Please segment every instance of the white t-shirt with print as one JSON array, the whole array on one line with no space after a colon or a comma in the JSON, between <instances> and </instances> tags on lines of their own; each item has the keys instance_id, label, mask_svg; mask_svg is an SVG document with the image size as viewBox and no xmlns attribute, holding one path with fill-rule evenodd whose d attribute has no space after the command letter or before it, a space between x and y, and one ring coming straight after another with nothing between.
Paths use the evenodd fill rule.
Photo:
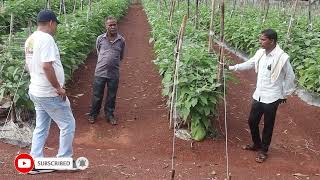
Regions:
<instances>
[{"instance_id":1,"label":"white t-shirt with print","mask_svg":"<svg viewBox=\"0 0 320 180\"><path fill-rule=\"evenodd\" d=\"M47 78L44 72L43 67L43 62L53 62L52 64L58 81L61 87L63 87L65 80L63 67L60 58L59 50L53 38L50 34L40 31L36 31L25 41L25 52L26 62L31 78L31 82L29 86L29 93L37 97L53 97L58 96L55 89L51 84Z\"/></svg>"}]
</instances>

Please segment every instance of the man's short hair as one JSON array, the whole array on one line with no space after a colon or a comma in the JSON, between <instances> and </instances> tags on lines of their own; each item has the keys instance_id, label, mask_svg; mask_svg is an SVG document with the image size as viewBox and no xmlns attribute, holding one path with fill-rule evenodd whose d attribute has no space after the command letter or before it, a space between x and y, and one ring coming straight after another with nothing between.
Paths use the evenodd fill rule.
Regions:
<instances>
[{"instance_id":1,"label":"man's short hair","mask_svg":"<svg viewBox=\"0 0 320 180\"><path fill-rule=\"evenodd\" d=\"M105 18L105 22L109 21L107 20L112 20L116 22L117 22L117 19L116 18L112 16L109 16Z\"/></svg>"},{"instance_id":2,"label":"man's short hair","mask_svg":"<svg viewBox=\"0 0 320 180\"><path fill-rule=\"evenodd\" d=\"M271 29L266 29L262 31L261 34L262 34L268 38L268 39L273 40L274 40L275 43L277 43L278 37L277 36L277 32L275 30Z\"/></svg>"}]
</instances>

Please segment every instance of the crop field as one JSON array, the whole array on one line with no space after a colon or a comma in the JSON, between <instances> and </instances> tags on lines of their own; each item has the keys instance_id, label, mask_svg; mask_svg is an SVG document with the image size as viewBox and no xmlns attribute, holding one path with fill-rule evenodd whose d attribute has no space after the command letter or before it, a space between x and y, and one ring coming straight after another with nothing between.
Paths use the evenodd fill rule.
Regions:
<instances>
[{"instance_id":1,"label":"crop field","mask_svg":"<svg viewBox=\"0 0 320 180\"><path fill-rule=\"evenodd\" d=\"M320 179L320 107L302 99L295 92L287 98L287 103L279 105L267 160L261 164L256 162L256 153L242 150L241 146L252 143L248 122L253 94L256 88L257 74L253 70L232 72L224 66L238 64L252 57L261 46L259 38L263 30L273 28L278 34L278 45L287 53L295 75L296 89L304 92L313 102L320 103L320 0L303 1L297 0L126 0L0 0L0 169L0 179L60 179L155 179L260 180ZM51 9L61 23L57 27L57 32L53 37L58 47L66 81L65 88L76 123L76 128L73 143L73 158L86 157L90 163L87 169L74 172L60 171L32 176L17 172L13 163L17 154L30 153L32 133L36 123L35 107L29 96L30 76L26 68L25 51L24 47L26 39L37 30L37 14L44 9ZM88 122L90 108L93 97L93 89L98 58L96 43L97 37L106 32L105 19L108 15L117 18L118 33L125 38L124 57L120 64L120 76L116 101L115 115L119 125L113 126L107 122L103 112L103 106L93 125ZM44 148L45 157L55 157L59 147L59 127L53 122ZM265 122L263 116L260 128L260 135ZM104 94L109 94L106 87Z\"/></svg>"}]
</instances>

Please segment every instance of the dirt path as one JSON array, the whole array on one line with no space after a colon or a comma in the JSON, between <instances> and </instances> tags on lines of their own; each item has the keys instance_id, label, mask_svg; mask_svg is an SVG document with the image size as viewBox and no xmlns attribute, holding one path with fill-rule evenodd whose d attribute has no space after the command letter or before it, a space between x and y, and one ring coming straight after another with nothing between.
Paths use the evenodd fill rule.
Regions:
<instances>
[{"instance_id":1,"label":"dirt path","mask_svg":"<svg viewBox=\"0 0 320 180\"><path fill-rule=\"evenodd\" d=\"M15 170L12 163L17 152L29 152L29 149L22 149L6 144L0 143L0 179L24 179L28 178L39 179L54 179L63 177L65 179L138 179L170 179L172 138L172 131L169 131L165 105L165 100L161 95L161 79L152 61L153 57L152 48L148 43L150 27L141 6L134 5L130 8L128 13L119 23L120 32L126 37L127 45L124 61L121 68L121 76L117 102L117 108L115 114L118 118L120 123L116 126L112 126L105 122L103 116L99 116L98 122L92 125L88 123L86 114L89 110L92 88L93 75L96 59L95 54L90 54L85 64L75 73L73 82L68 85L70 97L77 124L74 146L74 158L82 156L89 158L90 164L88 170L72 173L63 172L31 176L19 175ZM309 175L311 179L320 179L316 174L320 174L320 156L316 151L320 151L320 127L319 122L320 112L319 108L308 106L296 97L290 98L287 104L281 106L278 112L272 144L270 151L270 158L265 164L258 164L254 162L255 153L240 151L240 146L250 140L247 123L246 123L255 82L255 76L253 72L235 74L240 80L240 84L229 84L228 95L229 147L230 171L234 180L246 180L297 179L291 174L298 173ZM224 137L214 139L210 139L197 143L191 149L190 142L177 140L176 147L176 157L175 161L176 179L225 179ZM49 156L54 156L57 151L58 138L57 127L53 125L45 153ZM299 179L306 179L306 177L299 177ZM75 97L82 93L83 96Z\"/></svg>"}]
</instances>

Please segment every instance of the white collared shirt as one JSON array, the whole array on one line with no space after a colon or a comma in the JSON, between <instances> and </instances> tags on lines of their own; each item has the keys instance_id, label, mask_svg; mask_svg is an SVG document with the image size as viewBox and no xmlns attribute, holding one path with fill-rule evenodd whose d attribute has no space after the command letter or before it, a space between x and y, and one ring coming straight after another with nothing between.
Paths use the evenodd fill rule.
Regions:
<instances>
[{"instance_id":1,"label":"white collared shirt","mask_svg":"<svg viewBox=\"0 0 320 180\"><path fill-rule=\"evenodd\" d=\"M277 60L276 56L280 51L282 52L281 48L277 45L267 56L264 49L258 50L254 56L247 61L243 63L234 65L235 66L229 66L229 70L238 71L246 70L251 69L255 67L255 63L259 62L258 65L258 69L256 89L253 95L254 99L260 102L268 104L277 101L278 99L282 99L291 94L294 90L294 82L295 76L289 60L287 60L283 67L279 76L274 82L271 79L271 68Z\"/></svg>"}]
</instances>

